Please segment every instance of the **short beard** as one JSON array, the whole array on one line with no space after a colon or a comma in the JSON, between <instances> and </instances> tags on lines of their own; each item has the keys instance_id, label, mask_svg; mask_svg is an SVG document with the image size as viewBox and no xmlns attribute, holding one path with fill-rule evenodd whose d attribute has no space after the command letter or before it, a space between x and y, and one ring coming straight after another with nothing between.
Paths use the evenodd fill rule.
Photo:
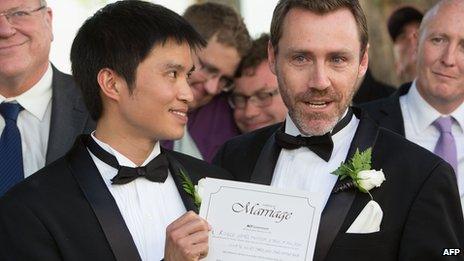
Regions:
<instances>
[{"instance_id":1,"label":"short beard","mask_svg":"<svg viewBox=\"0 0 464 261\"><path fill-rule=\"evenodd\" d=\"M305 135L312 136L321 136L331 131L336 125L342 117L352 100L357 88L352 88L352 92L346 95L349 95L347 100L343 101L342 95L334 91L332 87L324 90L310 89L308 91L294 95L293 99L290 98L290 95L285 88L281 88L282 97L284 102L289 109L289 115L300 132ZM339 102L335 111L331 114L319 113L310 113L312 114L305 113L303 109L298 109L297 104L315 98L328 98L336 103Z\"/></svg>"},{"instance_id":2,"label":"short beard","mask_svg":"<svg viewBox=\"0 0 464 261\"><path fill-rule=\"evenodd\" d=\"M315 113L310 115L306 114L299 110L289 110L289 114L291 118L294 122L296 126L302 134L309 136L321 136L331 131L335 126L338 122L342 116L334 115L329 117L321 113ZM327 124L310 124L311 122L313 123L316 121L323 121Z\"/></svg>"}]
</instances>

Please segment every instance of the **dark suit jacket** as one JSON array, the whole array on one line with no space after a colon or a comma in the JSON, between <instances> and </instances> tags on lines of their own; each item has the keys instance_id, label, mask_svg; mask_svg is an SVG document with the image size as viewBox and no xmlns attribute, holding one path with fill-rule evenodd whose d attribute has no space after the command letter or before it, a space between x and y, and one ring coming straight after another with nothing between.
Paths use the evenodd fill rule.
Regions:
<instances>
[{"instance_id":1,"label":"dark suit jacket","mask_svg":"<svg viewBox=\"0 0 464 261\"><path fill-rule=\"evenodd\" d=\"M46 156L46 165L63 156L72 146L77 136L83 133L89 133L95 129L95 123L90 117L84 104L80 90L77 87L72 77L59 71L52 65L53 72L52 87L52 103L50 127L49 137Z\"/></svg>"},{"instance_id":2,"label":"dark suit jacket","mask_svg":"<svg viewBox=\"0 0 464 261\"><path fill-rule=\"evenodd\" d=\"M72 149L63 157L49 165L11 189L0 201L0 260L45 260L49 261L60 260L125 260L141 260L129 231L113 198L108 190L82 140L90 136L82 135L77 140ZM222 178L230 178L230 174L216 167L182 154L163 149L169 160L171 173L187 210L197 210L191 198L182 188L179 172L182 168L189 175L195 185L201 177L208 176Z\"/></svg>"},{"instance_id":3,"label":"dark suit jacket","mask_svg":"<svg viewBox=\"0 0 464 261\"><path fill-rule=\"evenodd\" d=\"M411 83L405 83L393 94L386 98L371 102L360 105L360 107L364 109L375 122L380 126L388 129L405 137L404 122L399 101L399 98L403 95L407 94L411 86Z\"/></svg>"},{"instance_id":4,"label":"dark suit jacket","mask_svg":"<svg viewBox=\"0 0 464 261\"><path fill-rule=\"evenodd\" d=\"M389 96L397 90L393 87L377 80L373 76L369 70L367 70L366 74L358 90L353 98L353 104L359 104L379 99L384 98Z\"/></svg>"},{"instance_id":5,"label":"dark suit jacket","mask_svg":"<svg viewBox=\"0 0 464 261\"><path fill-rule=\"evenodd\" d=\"M349 234L345 233L370 199L368 195L354 189L331 195L322 213L314 257L315 261L330 260L338 261L343 260L369 261L396 260L442 260L443 248L464 248L464 224L455 177L450 166L438 157L392 132L377 126L363 113L361 120L350 148L348 158L352 156L356 149L364 150L372 146L372 168L378 170L382 169L387 179L379 188L371 190L372 197L380 204L384 214L379 232L367 234ZM280 149L275 143L274 136L279 125L274 125L233 139L225 144L216 156L214 162L232 173L239 180L270 185ZM464 260L462 255L458 257L446 257L446 260Z\"/></svg>"}]
</instances>

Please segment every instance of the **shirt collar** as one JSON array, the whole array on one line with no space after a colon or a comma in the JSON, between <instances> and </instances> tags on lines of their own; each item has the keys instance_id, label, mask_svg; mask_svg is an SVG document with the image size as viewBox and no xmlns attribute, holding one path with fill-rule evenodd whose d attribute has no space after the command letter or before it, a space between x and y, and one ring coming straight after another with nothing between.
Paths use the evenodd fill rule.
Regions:
<instances>
[{"instance_id":1,"label":"shirt collar","mask_svg":"<svg viewBox=\"0 0 464 261\"><path fill-rule=\"evenodd\" d=\"M407 105L408 103L410 114L416 116L411 118L412 123L419 132L425 131L439 116L440 118L440 113L437 111L430 105L426 102L420 94L417 89L417 83L416 79L412 84L410 90L405 96L405 101Z\"/></svg>"},{"instance_id":2,"label":"shirt collar","mask_svg":"<svg viewBox=\"0 0 464 261\"><path fill-rule=\"evenodd\" d=\"M460 127L462 133L463 131L464 133L464 103L462 103L459 107L450 114L456 121Z\"/></svg>"},{"instance_id":3,"label":"shirt collar","mask_svg":"<svg viewBox=\"0 0 464 261\"><path fill-rule=\"evenodd\" d=\"M293 136L303 135L296 126L292 119L291 118L287 112L287 114L285 124L285 133L286 133Z\"/></svg>"},{"instance_id":4,"label":"shirt collar","mask_svg":"<svg viewBox=\"0 0 464 261\"><path fill-rule=\"evenodd\" d=\"M100 147L112 155L115 156L119 164L119 165L133 168L138 167L138 166L129 159L106 143L105 143L94 136L95 131L91 132L91 136ZM157 141L153 149L149 155L146 159L141 165L141 166L145 166L146 165L153 159L161 153L160 149L160 145Z\"/></svg>"},{"instance_id":5,"label":"shirt collar","mask_svg":"<svg viewBox=\"0 0 464 261\"><path fill-rule=\"evenodd\" d=\"M0 102L10 102L15 101L21 105L25 110L29 112L42 121L46 111L49 103L52 97L52 87L53 71L50 63L47 70L40 80L31 88L18 96L14 97L6 98L0 95Z\"/></svg>"},{"instance_id":6,"label":"shirt collar","mask_svg":"<svg viewBox=\"0 0 464 261\"><path fill-rule=\"evenodd\" d=\"M413 125L419 131L423 131L431 125L438 117L443 116L452 116L456 120L462 131L464 127L464 104L462 104L454 111L449 115L443 115L434 108L429 104L425 100L420 94L417 89L417 79L412 84L410 90L405 96L405 100L406 104L408 104L411 115L415 115L415 117L410 117Z\"/></svg>"}]
</instances>

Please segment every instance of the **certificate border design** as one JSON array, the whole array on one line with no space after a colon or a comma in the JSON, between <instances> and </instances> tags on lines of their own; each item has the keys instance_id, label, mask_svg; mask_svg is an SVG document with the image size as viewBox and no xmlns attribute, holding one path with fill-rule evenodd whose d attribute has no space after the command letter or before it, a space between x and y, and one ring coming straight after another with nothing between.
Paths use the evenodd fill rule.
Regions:
<instances>
[{"instance_id":1,"label":"certificate border design","mask_svg":"<svg viewBox=\"0 0 464 261\"><path fill-rule=\"evenodd\" d=\"M218 190L209 194L208 203L208 207L206 212L205 219L208 220L209 212L210 209L212 196L219 193L223 188L227 188L235 190L253 191L262 193L271 194L288 197L299 198L306 199L307 205L312 209L313 209L314 214L316 212L316 208L315 206L311 204L310 199L309 197L290 195L285 194L281 193L262 191L264 190L239 188L236 187L224 185L218 185ZM310 236L312 232L312 226L309 226L309 231L305 253L304 260L307 260L310 241ZM314 221L315 215L312 216L311 225ZM317 236L318 234L316 232L316 242L317 240Z\"/></svg>"}]
</instances>

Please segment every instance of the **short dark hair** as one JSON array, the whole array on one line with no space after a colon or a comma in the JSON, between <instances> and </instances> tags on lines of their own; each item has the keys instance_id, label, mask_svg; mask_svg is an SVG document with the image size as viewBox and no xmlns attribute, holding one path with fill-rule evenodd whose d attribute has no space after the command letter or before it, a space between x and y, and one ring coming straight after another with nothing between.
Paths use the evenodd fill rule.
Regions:
<instances>
[{"instance_id":1,"label":"short dark hair","mask_svg":"<svg viewBox=\"0 0 464 261\"><path fill-rule=\"evenodd\" d=\"M424 15L420 11L415 8L411 6L403 6L393 11L388 20L387 25L389 34L393 42L395 42L397 37L402 33L404 26L410 23L414 23L420 24Z\"/></svg>"},{"instance_id":2,"label":"short dark hair","mask_svg":"<svg viewBox=\"0 0 464 261\"><path fill-rule=\"evenodd\" d=\"M267 53L267 48L270 38L269 34L264 33L258 38L252 42L252 46L248 53L243 57L237 69L235 77L240 77L246 73L250 72L250 75L254 75L256 69L263 61L267 61L268 58Z\"/></svg>"},{"instance_id":3,"label":"short dark hair","mask_svg":"<svg viewBox=\"0 0 464 261\"><path fill-rule=\"evenodd\" d=\"M208 42L214 35L219 43L235 48L242 58L247 52L251 45L251 38L244 22L240 15L231 7L223 4L208 2L201 4L195 4L188 7L184 13L183 16L187 21L191 23L196 30L203 36Z\"/></svg>"},{"instance_id":4,"label":"short dark hair","mask_svg":"<svg viewBox=\"0 0 464 261\"><path fill-rule=\"evenodd\" d=\"M142 63L156 45L163 45L168 40L172 39L180 43L186 42L193 48L198 48L205 45L205 41L186 20L174 12L162 6L143 1L133 0L131 1L120 1L106 6L95 13L92 17L88 18L79 30L72 45L71 54L72 73L83 94L84 100L92 118L98 121L102 112L102 100L100 96L100 87L97 80L98 73L105 68L113 70L127 82L130 91L132 91L138 65Z\"/></svg>"},{"instance_id":5,"label":"short dark hair","mask_svg":"<svg viewBox=\"0 0 464 261\"><path fill-rule=\"evenodd\" d=\"M319 14L325 14L336 11L343 8L348 8L353 15L357 25L361 44L361 56L366 51L368 40L368 29L365 15L358 1L359 0L280 0L277 5L273 13L271 24L271 42L276 53L278 49L278 43L282 35L282 27L284 19L289 11L294 8L299 8Z\"/></svg>"}]
</instances>

